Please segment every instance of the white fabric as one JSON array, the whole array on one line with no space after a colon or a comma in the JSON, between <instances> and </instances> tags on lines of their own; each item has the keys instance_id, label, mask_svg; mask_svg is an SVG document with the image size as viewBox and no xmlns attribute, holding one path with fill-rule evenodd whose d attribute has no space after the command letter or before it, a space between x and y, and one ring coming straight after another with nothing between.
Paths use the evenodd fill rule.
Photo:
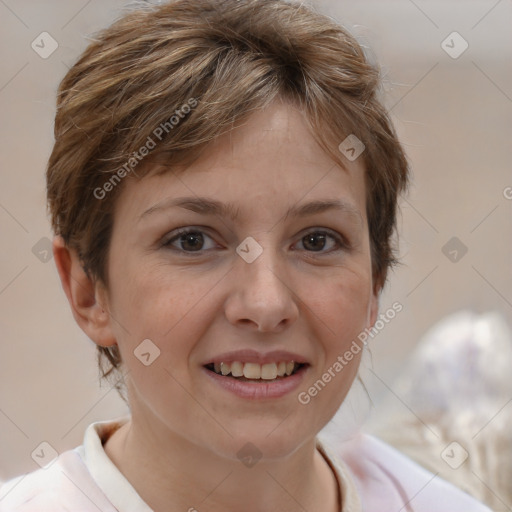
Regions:
<instances>
[{"instance_id":1,"label":"white fabric","mask_svg":"<svg viewBox=\"0 0 512 512\"><path fill-rule=\"evenodd\" d=\"M390 446L369 435L361 433L350 440L336 445L331 441L319 440L317 446L335 472L343 499L343 512L490 512L490 510L450 484L420 467ZM63 453L45 469L41 469L8 481L0 487L0 512L151 512L149 508L105 453L102 443L125 419L91 424L86 431L83 445Z\"/></svg>"}]
</instances>

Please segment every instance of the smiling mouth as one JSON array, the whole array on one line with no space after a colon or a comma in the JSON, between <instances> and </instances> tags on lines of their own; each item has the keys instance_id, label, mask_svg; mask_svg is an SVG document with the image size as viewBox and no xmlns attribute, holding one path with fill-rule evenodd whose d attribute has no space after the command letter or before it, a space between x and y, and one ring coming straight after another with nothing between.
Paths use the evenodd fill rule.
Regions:
<instances>
[{"instance_id":1,"label":"smiling mouth","mask_svg":"<svg viewBox=\"0 0 512 512\"><path fill-rule=\"evenodd\" d=\"M293 361L282 361L278 363L269 363L261 365L257 363L243 363L235 360L231 363L209 363L204 367L217 375L235 379L241 381L270 381L283 380L295 374L303 368L307 366L307 363L297 363Z\"/></svg>"}]
</instances>

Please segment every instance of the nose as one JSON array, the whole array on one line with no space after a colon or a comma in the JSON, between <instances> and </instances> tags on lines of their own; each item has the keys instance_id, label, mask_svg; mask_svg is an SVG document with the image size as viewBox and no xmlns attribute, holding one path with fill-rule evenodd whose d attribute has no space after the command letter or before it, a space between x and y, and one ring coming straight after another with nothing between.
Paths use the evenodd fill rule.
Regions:
<instances>
[{"instance_id":1,"label":"nose","mask_svg":"<svg viewBox=\"0 0 512 512\"><path fill-rule=\"evenodd\" d=\"M297 303L298 297L294 290L287 273L284 268L284 262L279 261L275 251L265 247L263 251L253 263L248 263L241 258L236 262L237 267L234 272L231 291L225 305L225 314L230 323L239 327L262 332L279 332L289 326L298 318L299 310Z\"/></svg>"}]
</instances>

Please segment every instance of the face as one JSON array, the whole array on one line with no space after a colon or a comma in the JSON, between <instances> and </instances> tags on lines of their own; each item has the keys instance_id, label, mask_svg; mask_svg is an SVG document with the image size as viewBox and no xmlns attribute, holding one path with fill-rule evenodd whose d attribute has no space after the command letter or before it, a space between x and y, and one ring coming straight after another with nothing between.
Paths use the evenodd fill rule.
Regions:
<instances>
[{"instance_id":1,"label":"face","mask_svg":"<svg viewBox=\"0 0 512 512\"><path fill-rule=\"evenodd\" d=\"M139 181L127 180L117 202L109 258L108 310L111 315L110 326L124 361L133 421L165 438L186 441L232 459L241 446L250 441L268 458L285 456L315 436L336 412L355 378L361 353L353 348L358 334L375 321L377 298L373 293L369 238L365 205L364 167L360 159L340 167L317 145L296 108L279 101L256 113L246 123L216 140L191 167L151 173ZM230 208L212 210L212 202ZM353 347L350 362L342 356ZM320 378L323 384L308 392Z\"/></svg>"}]
</instances>

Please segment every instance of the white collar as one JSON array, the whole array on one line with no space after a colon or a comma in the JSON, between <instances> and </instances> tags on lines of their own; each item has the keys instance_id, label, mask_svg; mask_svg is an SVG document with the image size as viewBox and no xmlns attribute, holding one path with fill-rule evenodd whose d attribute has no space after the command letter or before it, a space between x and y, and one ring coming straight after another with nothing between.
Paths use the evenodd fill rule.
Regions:
<instances>
[{"instance_id":1,"label":"white collar","mask_svg":"<svg viewBox=\"0 0 512 512\"><path fill-rule=\"evenodd\" d=\"M102 438L107 437L129 420L129 416L110 421L97 422L88 426L84 436L83 449L81 455L92 477L108 499L117 510L124 512L153 512L151 508L145 503L130 483L107 455L103 447Z\"/></svg>"},{"instance_id":2,"label":"white collar","mask_svg":"<svg viewBox=\"0 0 512 512\"><path fill-rule=\"evenodd\" d=\"M83 445L78 450L93 479L108 499L117 510L124 512L153 512L136 491L131 484L119 470L105 452L103 444L110 435L129 420L130 416L124 416L115 420L97 422L89 425L85 432ZM321 441L317 438L316 444L317 448L335 474L342 498L342 512L362 512L361 504L355 485L345 464L330 451L325 442Z\"/></svg>"}]
</instances>

